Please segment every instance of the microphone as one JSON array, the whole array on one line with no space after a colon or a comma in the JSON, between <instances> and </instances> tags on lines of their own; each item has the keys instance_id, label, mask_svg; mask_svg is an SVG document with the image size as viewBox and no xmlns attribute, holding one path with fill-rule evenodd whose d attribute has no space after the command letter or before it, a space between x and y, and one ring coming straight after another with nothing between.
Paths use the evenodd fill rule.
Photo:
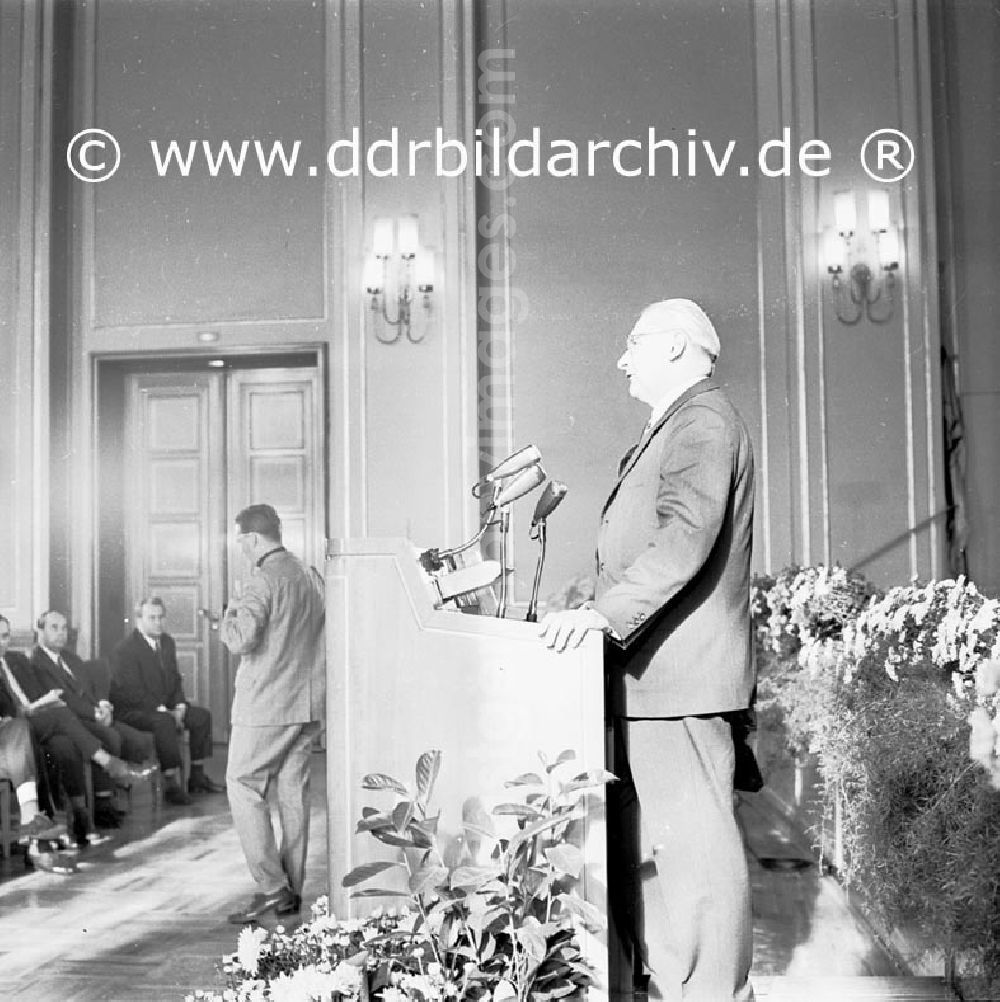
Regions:
<instances>
[{"instance_id":1,"label":"microphone","mask_svg":"<svg viewBox=\"0 0 1000 1002\"><path fill-rule=\"evenodd\" d=\"M516 474L529 467L537 465L541 462L541 454L535 445L529 445L514 453L491 470L484 478L487 483L492 483L496 481Z\"/></svg>"},{"instance_id":2,"label":"microphone","mask_svg":"<svg viewBox=\"0 0 1000 1002\"><path fill-rule=\"evenodd\" d=\"M484 489L520 472L525 469L540 464L541 460L541 454L535 445L528 445L514 453L498 464L473 486L472 491L473 496L478 498Z\"/></svg>"},{"instance_id":3,"label":"microphone","mask_svg":"<svg viewBox=\"0 0 1000 1002\"><path fill-rule=\"evenodd\" d=\"M498 492L492 506L498 509L511 503L538 487L546 478L546 473L540 465L534 464L524 469L512 480Z\"/></svg>"},{"instance_id":4,"label":"microphone","mask_svg":"<svg viewBox=\"0 0 1000 1002\"><path fill-rule=\"evenodd\" d=\"M546 519L562 501L568 490L567 484L550 479L538 500L532 517L531 528L534 529L538 524Z\"/></svg>"}]
</instances>

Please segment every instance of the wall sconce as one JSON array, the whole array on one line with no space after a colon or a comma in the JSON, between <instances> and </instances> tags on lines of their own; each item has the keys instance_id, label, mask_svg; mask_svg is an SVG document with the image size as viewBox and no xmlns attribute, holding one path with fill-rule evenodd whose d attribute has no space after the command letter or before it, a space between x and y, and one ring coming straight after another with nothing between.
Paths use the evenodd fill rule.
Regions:
<instances>
[{"instance_id":1,"label":"wall sconce","mask_svg":"<svg viewBox=\"0 0 1000 1002\"><path fill-rule=\"evenodd\" d=\"M825 233L824 258L831 281L836 316L844 325L855 326L864 315L870 323L883 324L892 319L895 303L895 274L899 267L899 242L897 230L891 223L888 192L878 190L869 192L867 202L867 222L875 242L876 272L864 258L864 245L853 246L853 239L857 225L857 208L854 192L840 192L834 196L834 226ZM846 285L840 277L849 266ZM874 309L882 301L881 309Z\"/></svg>"},{"instance_id":2,"label":"wall sconce","mask_svg":"<svg viewBox=\"0 0 1000 1002\"><path fill-rule=\"evenodd\" d=\"M376 339L385 344L394 343L404 336L412 343L419 343L425 339L432 309L431 296L434 286L434 254L419 244L418 219L414 214L395 219L383 217L375 220L371 253L366 260L363 273L363 285L366 293L371 297L370 306L374 321ZM424 317L419 337L415 335L413 319L414 292L421 294ZM394 308L390 309L390 300L394 301Z\"/></svg>"}]
</instances>

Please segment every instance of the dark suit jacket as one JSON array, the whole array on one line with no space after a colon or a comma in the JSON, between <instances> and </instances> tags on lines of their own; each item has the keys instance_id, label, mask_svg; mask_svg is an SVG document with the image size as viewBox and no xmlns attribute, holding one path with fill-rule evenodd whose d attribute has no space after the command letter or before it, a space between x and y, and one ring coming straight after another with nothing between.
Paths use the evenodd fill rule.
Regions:
<instances>
[{"instance_id":1,"label":"dark suit jacket","mask_svg":"<svg viewBox=\"0 0 1000 1002\"><path fill-rule=\"evenodd\" d=\"M175 641L167 633L160 637L162 663L139 630L135 630L117 645L111 655L111 700L118 712L154 712L161 704L171 710L179 703L186 702L182 680L177 666Z\"/></svg>"},{"instance_id":2,"label":"dark suit jacket","mask_svg":"<svg viewBox=\"0 0 1000 1002\"><path fill-rule=\"evenodd\" d=\"M754 682L749 606L750 566L754 496L754 464L748 429L721 389L712 380L703 380L683 393L659 421L647 442L627 457L604 508L598 539L598 577L595 604L622 639L608 654L610 712L633 717L674 717L725 712L748 707Z\"/></svg>"},{"instance_id":3,"label":"dark suit jacket","mask_svg":"<svg viewBox=\"0 0 1000 1002\"><path fill-rule=\"evenodd\" d=\"M43 692L53 688L63 689L62 699L75 714L82 719L93 721L99 700L104 697L95 680L95 675L84 661L76 655L68 651L63 651L61 656L72 673L64 671L56 664L40 646L36 646L31 653L31 664L43 685Z\"/></svg>"},{"instance_id":4,"label":"dark suit jacket","mask_svg":"<svg viewBox=\"0 0 1000 1002\"><path fill-rule=\"evenodd\" d=\"M24 654L18 651L7 651L6 660L11 671L28 700L33 702L44 695L52 688L63 688L62 684L57 686L48 684L48 676L43 677Z\"/></svg>"},{"instance_id":5,"label":"dark suit jacket","mask_svg":"<svg viewBox=\"0 0 1000 1002\"><path fill-rule=\"evenodd\" d=\"M21 709L13 694L9 689L5 674L0 669L0 718L21 716Z\"/></svg>"}]
</instances>

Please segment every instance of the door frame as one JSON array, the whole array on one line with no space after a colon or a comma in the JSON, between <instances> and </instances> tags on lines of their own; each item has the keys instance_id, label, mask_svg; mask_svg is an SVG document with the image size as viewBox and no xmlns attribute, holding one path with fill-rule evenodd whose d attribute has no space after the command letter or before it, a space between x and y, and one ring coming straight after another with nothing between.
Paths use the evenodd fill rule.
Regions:
<instances>
[{"instance_id":1,"label":"door frame","mask_svg":"<svg viewBox=\"0 0 1000 1002\"><path fill-rule=\"evenodd\" d=\"M321 536L328 539L330 523L330 479L328 475L330 454L329 344L325 340L250 347L228 346L208 346L179 351L164 350L103 352L89 352L91 403L91 422L90 445L92 458L85 488L90 500L90 544L86 549L86 563L78 578L82 601L74 618L83 635L90 638L88 654L107 656L111 651L102 649L102 621L117 614L114 609L104 609L101 584L102 554L107 526L102 526L101 474L108 461L101 448L108 434L102 435L102 413L106 408L106 392L116 379L124 383L126 372L142 372L148 365L154 371L180 371L211 359L221 359L229 363L249 362L248 368L282 366L282 359L313 357L313 364L300 366L315 371L318 385L321 440L317 452L322 467L320 489ZM131 600L125 597L126 617L131 618Z\"/></svg>"}]
</instances>

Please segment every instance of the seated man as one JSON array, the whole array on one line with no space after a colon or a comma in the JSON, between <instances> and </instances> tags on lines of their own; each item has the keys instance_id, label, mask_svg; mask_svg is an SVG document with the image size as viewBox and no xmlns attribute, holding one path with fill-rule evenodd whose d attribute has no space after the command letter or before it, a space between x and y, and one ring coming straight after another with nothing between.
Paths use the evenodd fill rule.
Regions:
<instances>
[{"instance_id":1,"label":"seated man","mask_svg":"<svg viewBox=\"0 0 1000 1002\"><path fill-rule=\"evenodd\" d=\"M60 690L51 688L39 677L23 654L9 650L11 631L9 621L0 614L0 695L8 714L25 720L33 737L56 768L70 805L73 822L73 836L77 844L95 845L109 838L97 832L86 806L84 763L91 760L118 781L126 783L148 777L151 770L138 769L109 754L97 737L87 730L62 700Z\"/></svg>"},{"instance_id":2,"label":"seated man","mask_svg":"<svg viewBox=\"0 0 1000 1002\"><path fill-rule=\"evenodd\" d=\"M212 726L211 713L207 709L190 704L185 698L182 681L177 665L175 641L162 629L167 610L162 600L154 596L141 599L135 606L136 629L116 646L111 656L112 670L111 694L119 719L137 728L152 732L161 768L169 784L164 793L165 799L176 804L191 803L189 792L224 792L225 788L205 775L203 762L212 754L211 730ZM187 791L180 786L181 764L179 734L186 728L189 732L191 772Z\"/></svg>"},{"instance_id":3,"label":"seated man","mask_svg":"<svg viewBox=\"0 0 1000 1002\"><path fill-rule=\"evenodd\" d=\"M80 658L67 649L68 627L66 617L55 609L41 614L36 624L38 643L32 652L30 662L46 689L61 689L61 699L80 721L111 755L133 763L141 763L153 757L155 750L151 736L115 719L113 705L106 697L108 693L95 691L94 677ZM121 821L111 802L111 788L105 777L99 774L94 776L97 799L98 823L106 827L117 826Z\"/></svg>"},{"instance_id":4,"label":"seated man","mask_svg":"<svg viewBox=\"0 0 1000 1002\"><path fill-rule=\"evenodd\" d=\"M19 842L25 844L38 839L56 839L65 832L65 827L56 824L40 810L34 751L30 727L26 719L17 717L17 708L11 695L4 689L0 688L0 779L8 779L14 787L20 810L20 823Z\"/></svg>"}]
</instances>

